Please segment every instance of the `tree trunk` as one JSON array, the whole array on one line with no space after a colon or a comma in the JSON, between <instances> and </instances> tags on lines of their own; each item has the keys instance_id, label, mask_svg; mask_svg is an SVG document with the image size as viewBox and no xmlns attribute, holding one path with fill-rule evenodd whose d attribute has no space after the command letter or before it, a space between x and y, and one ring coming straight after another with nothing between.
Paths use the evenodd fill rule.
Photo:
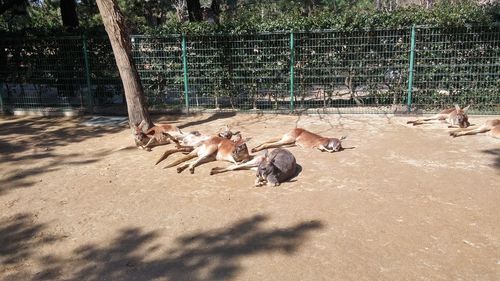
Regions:
<instances>
[{"instance_id":1,"label":"tree trunk","mask_svg":"<svg viewBox=\"0 0 500 281\"><path fill-rule=\"evenodd\" d=\"M199 0L187 0L187 7L189 16L189 20L192 22L198 22L203 20L201 5Z\"/></svg>"},{"instance_id":2,"label":"tree trunk","mask_svg":"<svg viewBox=\"0 0 500 281\"><path fill-rule=\"evenodd\" d=\"M75 0L60 0L60 4L61 16L63 24L64 27L73 28L75 28L79 26L79 22L76 10L76 5Z\"/></svg>"},{"instance_id":3,"label":"tree trunk","mask_svg":"<svg viewBox=\"0 0 500 281\"><path fill-rule=\"evenodd\" d=\"M210 8L212 11L214 20L216 24L219 24L220 10L220 5L218 1L216 0L212 0L212 2Z\"/></svg>"},{"instance_id":4,"label":"tree trunk","mask_svg":"<svg viewBox=\"0 0 500 281\"><path fill-rule=\"evenodd\" d=\"M150 128L152 124L149 113L145 105L145 98L141 82L133 61L131 53L132 48L130 40L123 15L120 10L116 0L97 0L97 4L107 33L111 43L113 51L124 89L128 112L130 126L139 124L143 120L146 122L145 129Z\"/></svg>"}]
</instances>

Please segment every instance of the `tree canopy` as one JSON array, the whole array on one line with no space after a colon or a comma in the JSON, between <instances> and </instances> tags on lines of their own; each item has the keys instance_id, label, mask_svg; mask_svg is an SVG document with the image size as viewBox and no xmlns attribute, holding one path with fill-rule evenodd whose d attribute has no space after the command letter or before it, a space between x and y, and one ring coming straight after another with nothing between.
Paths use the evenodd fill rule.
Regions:
<instances>
[{"instance_id":1,"label":"tree canopy","mask_svg":"<svg viewBox=\"0 0 500 281\"><path fill-rule=\"evenodd\" d=\"M489 24L500 21L500 1L490 0L479 0L475 1L465 0L118 0L119 5L127 21L127 25L133 33L180 33L201 33L212 32L235 33L288 30L324 29L345 28L377 28L407 26L413 24L422 24L442 26L472 24ZM16 32L53 33L58 31L77 30L105 31L94 0L24 0L18 1L0 0L0 31Z\"/></svg>"}]
</instances>

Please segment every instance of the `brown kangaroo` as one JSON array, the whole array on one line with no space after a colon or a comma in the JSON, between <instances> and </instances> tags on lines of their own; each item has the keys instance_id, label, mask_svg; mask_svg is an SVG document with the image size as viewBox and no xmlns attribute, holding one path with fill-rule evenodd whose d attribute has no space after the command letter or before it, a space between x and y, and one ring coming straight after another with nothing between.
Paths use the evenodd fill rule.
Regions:
<instances>
[{"instance_id":1,"label":"brown kangaroo","mask_svg":"<svg viewBox=\"0 0 500 281\"><path fill-rule=\"evenodd\" d=\"M457 105L455 105L455 108L451 108L445 109L435 115L428 118L423 119L419 119L407 122L407 124L420 125L425 124L430 122L427 121L437 120L446 122L451 125L448 127L455 127L457 126L461 128L467 128L470 124L468 120L467 112L470 106L470 105L462 109Z\"/></svg>"},{"instance_id":2,"label":"brown kangaroo","mask_svg":"<svg viewBox=\"0 0 500 281\"><path fill-rule=\"evenodd\" d=\"M341 142L346 136L341 137L340 139L323 137L313 133L301 128L295 128L281 137L280 139L276 140L271 140L260 145L252 149L252 153L268 148L285 147L295 146L296 145L302 148L316 148L322 151L326 151L331 153L340 151L344 149Z\"/></svg>"},{"instance_id":3,"label":"brown kangaroo","mask_svg":"<svg viewBox=\"0 0 500 281\"><path fill-rule=\"evenodd\" d=\"M491 119L489 120L488 120L482 125L476 128L462 129L457 130L450 132L450 136L456 137L468 135L474 135L476 134L489 132L490 135L496 138L500 138L500 119Z\"/></svg>"},{"instance_id":4,"label":"brown kangaroo","mask_svg":"<svg viewBox=\"0 0 500 281\"><path fill-rule=\"evenodd\" d=\"M198 131L194 131L176 138L167 133L163 133L166 137L173 141L176 145L176 148L167 150L159 159L155 164L156 165L163 161L169 156L175 153L181 152L188 153L194 150L195 148L200 146L203 142L208 140L212 136L208 135L202 134ZM233 133L227 125L223 129L222 127L216 135L222 138L231 139L233 135L239 134L239 131Z\"/></svg>"},{"instance_id":5,"label":"brown kangaroo","mask_svg":"<svg viewBox=\"0 0 500 281\"><path fill-rule=\"evenodd\" d=\"M212 136L188 154L166 166L165 168L170 168L194 158L199 157L195 160L178 167L176 172L180 173L184 170L189 167L190 172L194 174L194 168L199 164L217 160L221 160L231 162L235 164L239 162L249 161L250 157L246 143L238 133L236 140L231 140L217 136Z\"/></svg>"},{"instance_id":6,"label":"brown kangaroo","mask_svg":"<svg viewBox=\"0 0 500 281\"><path fill-rule=\"evenodd\" d=\"M141 123L137 125L133 126L134 136L135 142L138 147L149 151L151 150L150 145L161 145L170 143L170 138L165 136L163 133L167 133L172 136L175 137L181 136L183 134L181 130L174 125L168 124L155 124L145 132L143 130L144 125L146 124L145 121L141 121Z\"/></svg>"}]
</instances>

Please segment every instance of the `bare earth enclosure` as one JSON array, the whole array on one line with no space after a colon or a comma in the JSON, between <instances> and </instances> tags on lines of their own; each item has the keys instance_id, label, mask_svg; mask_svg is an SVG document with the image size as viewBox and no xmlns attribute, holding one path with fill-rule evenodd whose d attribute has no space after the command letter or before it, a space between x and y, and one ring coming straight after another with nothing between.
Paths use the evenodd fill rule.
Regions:
<instances>
[{"instance_id":1,"label":"bare earth enclosure","mask_svg":"<svg viewBox=\"0 0 500 281\"><path fill-rule=\"evenodd\" d=\"M303 171L296 178L277 187L254 187L254 171L240 171L209 176L211 167L230 165L223 162L214 162L198 166L193 176L187 171L177 175L175 169L161 169L180 154L173 156L157 167L153 164L169 146L154 147L152 153L135 148L128 128L116 126L85 126L81 124L89 118L70 119L52 118L0 118L0 280L357 280L500 280L500 140L483 135L450 138L445 123L415 127L406 124L408 118L389 116L326 115L292 116L223 113L190 116L158 116L156 122L173 122L185 131L198 130L211 134L226 124L250 137L249 148L298 126L326 136L338 137L348 135L343 146L355 148L332 154L290 147ZM488 118L471 116L471 123L478 124Z\"/></svg>"}]
</instances>

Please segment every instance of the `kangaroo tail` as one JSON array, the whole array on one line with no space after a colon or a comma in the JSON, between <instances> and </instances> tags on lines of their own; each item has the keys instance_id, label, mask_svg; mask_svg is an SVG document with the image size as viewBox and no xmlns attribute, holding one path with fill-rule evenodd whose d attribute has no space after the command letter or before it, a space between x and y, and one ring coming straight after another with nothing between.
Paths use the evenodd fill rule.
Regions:
<instances>
[{"instance_id":1,"label":"kangaroo tail","mask_svg":"<svg viewBox=\"0 0 500 281\"><path fill-rule=\"evenodd\" d=\"M155 164L156 165L157 165L164 160L169 156L175 153L180 152L189 152L193 150L189 148L176 148L178 149L173 149L165 151L165 153L159 158Z\"/></svg>"},{"instance_id":2,"label":"kangaroo tail","mask_svg":"<svg viewBox=\"0 0 500 281\"><path fill-rule=\"evenodd\" d=\"M197 157L197 155L196 151L194 151L189 154L182 157L171 163L164 167L164 168L168 168L173 167L179 164L189 160Z\"/></svg>"}]
</instances>

